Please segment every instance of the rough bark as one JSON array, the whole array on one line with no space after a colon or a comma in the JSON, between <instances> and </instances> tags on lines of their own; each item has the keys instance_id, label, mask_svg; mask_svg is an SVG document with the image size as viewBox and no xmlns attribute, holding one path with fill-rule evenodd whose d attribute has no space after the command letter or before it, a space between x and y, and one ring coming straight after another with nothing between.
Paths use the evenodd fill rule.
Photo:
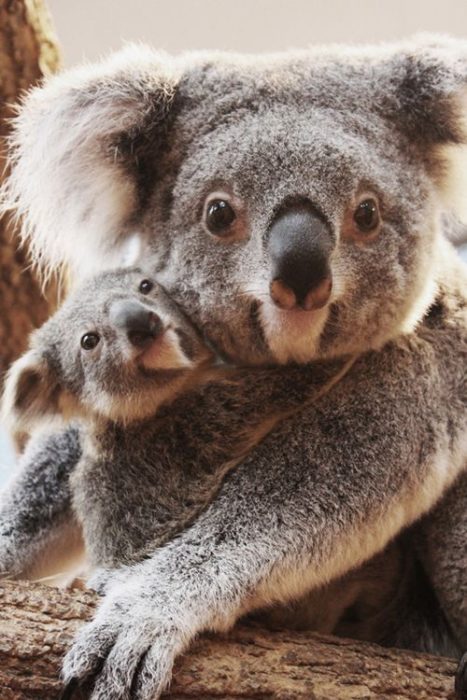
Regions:
<instances>
[{"instance_id":1,"label":"rough bark","mask_svg":"<svg viewBox=\"0 0 467 700\"><path fill-rule=\"evenodd\" d=\"M233 700L241 698L251 700L355 700L389 698L393 700L453 700L453 679L456 663L452 660L388 649L354 641L294 632L265 632L257 628L240 627L227 636L203 636L177 664L169 697L173 700L185 700L192 698ZM91 592L79 590L61 590L23 582L4 582L0 582L0 696L2 700L55 700L60 692L58 673L62 656L79 626L92 615L97 599Z\"/></svg>"},{"instance_id":2,"label":"rough bark","mask_svg":"<svg viewBox=\"0 0 467 700\"><path fill-rule=\"evenodd\" d=\"M0 174L3 169L5 156L5 138L8 132L8 119L12 114L12 106L23 91L35 83L43 76L57 69L59 62L59 53L47 11L42 0L0 0ZM27 251L18 249L18 238L12 225L5 216L0 223L0 378L9 364L25 347L30 330L43 322L48 315L49 307L54 301L53 289L48 289L45 297L29 266Z\"/></svg>"}]
</instances>

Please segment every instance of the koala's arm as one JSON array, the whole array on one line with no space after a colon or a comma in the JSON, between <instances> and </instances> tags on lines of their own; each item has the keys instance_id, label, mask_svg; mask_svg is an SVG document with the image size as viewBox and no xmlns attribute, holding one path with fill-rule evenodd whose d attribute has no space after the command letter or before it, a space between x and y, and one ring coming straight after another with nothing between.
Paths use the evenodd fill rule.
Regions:
<instances>
[{"instance_id":1,"label":"koala's arm","mask_svg":"<svg viewBox=\"0 0 467 700\"><path fill-rule=\"evenodd\" d=\"M439 504L414 527L415 546L443 611L462 650L467 652L467 473L463 472Z\"/></svg>"},{"instance_id":2,"label":"koala's arm","mask_svg":"<svg viewBox=\"0 0 467 700\"><path fill-rule=\"evenodd\" d=\"M148 421L135 423L120 430L112 451L96 447L84 455L72 477L73 506L82 525L89 565L110 568L140 560L190 526L214 499L226 475L269 432L291 412L303 409L305 401L314 401L348 365L347 359L329 363L317 363L312 367L286 367L237 369L210 373L195 390L183 395ZM108 438L101 439L104 447Z\"/></svg>"},{"instance_id":3,"label":"koala's arm","mask_svg":"<svg viewBox=\"0 0 467 700\"><path fill-rule=\"evenodd\" d=\"M98 672L93 698L121 698L122 686L133 684L138 699L158 697L169 680L174 659L201 630L227 630L242 614L275 601L287 601L359 564L383 547L400 529L427 511L460 471L466 458L460 447L465 424L465 393L447 360L443 367L425 339L415 338L362 358L333 389L268 435L245 460L229 473L212 503L189 528L143 562L123 569L109 580L106 597L93 622L82 630L64 663L65 679L81 679Z\"/></svg>"},{"instance_id":4,"label":"koala's arm","mask_svg":"<svg viewBox=\"0 0 467 700\"><path fill-rule=\"evenodd\" d=\"M69 483L69 476L79 460L81 453L78 429L72 427L59 432L31 438L18 466L16 474L0 496L0 575L14 578L27 577L38 577L50 573L55 566L72 556L72 550L77 551L80 546L80 531L71 509L71 499Z\"/></svg>"}]
</instances>

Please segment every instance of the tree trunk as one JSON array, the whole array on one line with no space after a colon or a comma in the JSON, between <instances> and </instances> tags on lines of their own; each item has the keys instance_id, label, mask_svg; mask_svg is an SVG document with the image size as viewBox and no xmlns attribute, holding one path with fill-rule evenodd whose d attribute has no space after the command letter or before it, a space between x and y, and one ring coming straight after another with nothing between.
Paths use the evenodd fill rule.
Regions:
<instances>
[{"instance_id":1,"label":"tree trunk","mask_svg":"<svg viewBox=\"0 0 467 700\"><path fill-rule=\"evenodd\" d=\"M25 89L35 83L43 76L57 69L59 62L59 53L46 8L41 0L0 0L0 153L1 161L0 174L3 169L3 160L5 153L5 138L8 132L8 119L12 114L11 106ZM24 350L30 330L41 324L48 315L50 305L54 300L53 289L47 289L47 299L42 293L38 283L29 267L27 252L18 250L18 240L12 224L4 217L0 223L0 378L11 361Z\"/></svg>"},{"instance_id":2,"label":"tree trunk","mask_svg":"<svg viewBox=\"0 0 467 700\"><path fill-rule=\"evenodd\" d=\"M202 636L177 663L169 698L173 700L201 699L296 700L368 700L384 698L395 700L452 700L456 661L390 649L354 641L294 632L266 632L253 627L239 627L227 636ZM31 583L2 581L0 585L0 696L2 700L53 700L59 697L60 687L58 676L61 659L73 636L82 623L92 615L97 598L91 592L79 590L61 590Z\"/></svg>"}]
</instances>

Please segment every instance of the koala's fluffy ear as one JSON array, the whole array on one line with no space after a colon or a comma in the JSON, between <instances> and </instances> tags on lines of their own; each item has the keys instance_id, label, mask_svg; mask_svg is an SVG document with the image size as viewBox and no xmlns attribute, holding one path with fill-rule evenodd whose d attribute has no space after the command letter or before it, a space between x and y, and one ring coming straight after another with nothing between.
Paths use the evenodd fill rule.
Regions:
<instances>
[{"instance_id":1,"label":"koala's fluffy ear","mask_svg":"<svg viewBox=\"0 0 467 700\"><path fill-rule=\"evenodd\" d=\"M148 140L154 145L168 115L176 84L175 72L170 67L168 57L142 46L130 46L100 63L81 67L48 79L44 86L36 88L27 94L18 110L10 140L11 176L3 194L3 209L12 211L21 221L23 238L29 242L34 261L43 269L55 272L65 263L76 272L92 273L93 251L99 254L100 267L104 258L109 267L121 262L118 240L125 241L125 227L137 208L145 175L144 168L153 166L152 162L142 163Z\"/></svg>"},{"instance_id":2,"label":"koala's fluffy ear","mask_svg":"<svg viewBox=\"0 0 467 700\"><path fill-rule=\"evenodd\" d=\"M28 430L41 418L56 415L59 409L60 388L46 360L37 349L31 349L13 363L6 376L1 404L1 413L3 421L14 430Z\"/></svg>"},{"instance_id":3,"label":"koala's fluffy ear","mask_svg":"<svg viewBox=\"0 0 467 700\"><path fill-rule=\"evenodd\" d=\"M389 88L387 92L387 104L383 107L409 137L411 141L426 157L427 163L431 159L439 181L441 194L447 207L453 210L463 222L467 224L467 41L443 36L425 34L414 37L403 46L389 62Z\"/></svg>"}]
</instances>

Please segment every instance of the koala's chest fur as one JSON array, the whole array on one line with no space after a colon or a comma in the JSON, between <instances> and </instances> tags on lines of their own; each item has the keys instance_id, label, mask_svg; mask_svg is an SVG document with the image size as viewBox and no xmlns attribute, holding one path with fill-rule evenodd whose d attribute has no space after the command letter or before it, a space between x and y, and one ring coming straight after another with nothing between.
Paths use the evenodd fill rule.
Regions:
<instances>
[{"instance_id":1,"label":"koala's chest fur","mask_svg":"<svg viewBox=\"0 0 467 700\"><path fill-rule=\"evenodd\" d=\"M114 425L85 438L84 455L72 478L74 506L83 527L91 564L113 566L140 558L190 525L217 495L227 474L276 426L292 424L299 413L303 424L303 465L291 465L291 484L294 468L306 475L306 456L312 440L319 439L333 448L331 459L336 459L336 445L342 443L342 479L351 464L352 443L367 444L368 477L385 466L378 464L380 442L386 459L397 459L411 421L414 444L420 442L418 460L433 471L432 479L440 478L437 472L449 469L449 454L437 467L440 451L457 451L465 426L466 391L464 369L459 367L459 353L464 352L466 343L462 309L451 313L445 301L434 307L418 334L388 345L384 350L361 357L355 367L345 373L346 360L300 367L240 370L227 378L210 382L184 396L152 419L124 428ZM288 455L272 455L263 479L268 481ZM341 399L332 400L334 382L341 374L345 385L337 389ZM307 414L310 418L310 430L320 431L321 435L309 432ZM414 411L420 411L420 421L414 419ZM328 471L323 463L323 480Z\"/></svg>"},{"instance_id":2,"label":"koala's chest fur","mask_svg":"<svg viewBox=\"0 0 467 700\"><path fill-rule=\"evenodd\" d=\"M210 381L184 396L149 420L125 427L109 423L98 429L82 430L83 456L71 479L74 508L82 524L88 556L93 565L117 566L122 563L139 559L147 552L162 545L195 520L215 497L227 473L277 425L324 392L346 370L348 360L316 364L312 367L260 368L218 373L216 381Z\"/></svg>"},{"instance_id":3,"label":"koala's chest fur","mask_svg":"<svg viewBox=\"0 0 467 700\"><path fill-rule=\"evenodd\" d=\"M88 556L93 565L115 566L142 558L146 552L162 545L187 526L213 498L226 470L220 466L217 470L211 465L200 464L196 472L189 468L189 458L187 453L187 469L184 469L183 460L170 456L170 443L164 445L163 435L146 427L141 432L132 448L121 449L112 456L93 457L85 453L72 479L74 507L82 523Z\"/></svg>"}]
</instances>

